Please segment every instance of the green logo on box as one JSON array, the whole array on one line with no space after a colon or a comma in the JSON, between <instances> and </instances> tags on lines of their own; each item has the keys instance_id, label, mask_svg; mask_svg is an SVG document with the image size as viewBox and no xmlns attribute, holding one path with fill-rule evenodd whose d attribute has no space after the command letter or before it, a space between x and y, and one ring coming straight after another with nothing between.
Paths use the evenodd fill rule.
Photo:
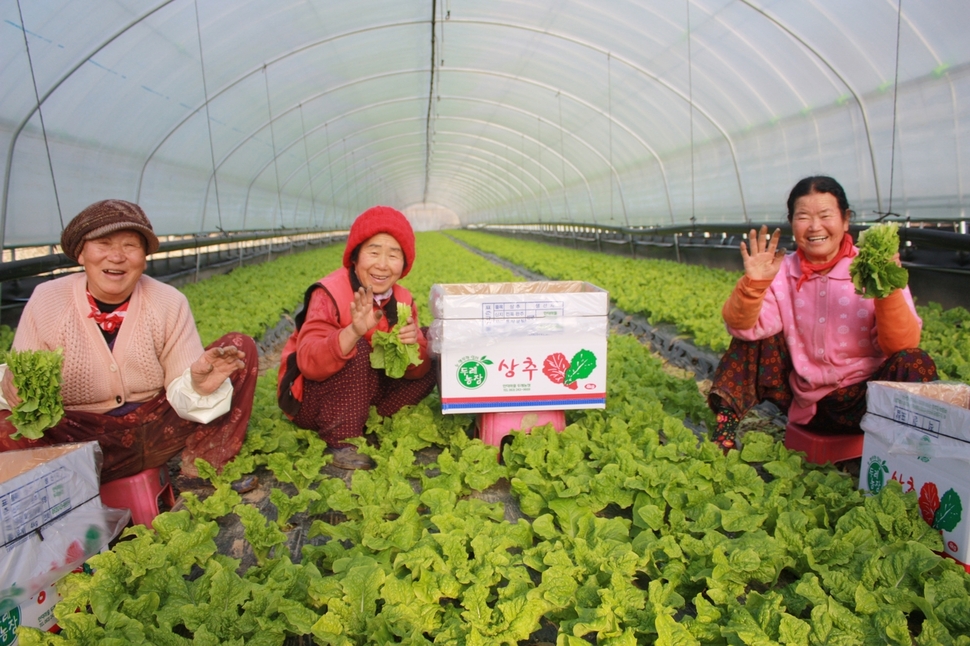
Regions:
<instances>
[{"instance_id":1,"label":"green logo on box","mask_svg":"<svg viewBox=\"0 0 970 646\"><path fill-rule=\"evenodd\" d=\"M16 640L17 636L16 631L17 627L21 625L21 617L19 607L15 607L7 613L0 616L0 646L8 646Z\"/></svg>"},{"instance_id":2,"label":"green logo on box","mask_svg":"<svg viewBox=\"0 0 970 646\"><path fill-rule=\"evenodd\" d=\"M884 474L888 473L888 468L885 461L874 454L869 461L867 471L867 488L874 494L878 494L885 485L885 478Z\"/></svg>"},{"instance_id":3,"label":"green logo on box","mask_svg":"<svg viewBox=\"0 0 970 646\"><path fill-rule=\"evenodd\" d=\"M464 357L458 367L456 376L458 381L461 386L467 389L476 389L483 385L487 378L487 365L491 365L494 363L483 356L479 358L473 357Z\"/></svg>"}]
</instances>

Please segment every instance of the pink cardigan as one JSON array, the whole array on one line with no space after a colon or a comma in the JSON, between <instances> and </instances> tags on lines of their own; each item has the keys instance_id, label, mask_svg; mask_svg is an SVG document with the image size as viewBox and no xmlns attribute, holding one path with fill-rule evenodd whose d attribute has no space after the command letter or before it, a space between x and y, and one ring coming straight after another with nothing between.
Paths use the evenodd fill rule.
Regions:
<instances>
[{"instance_id":1,"label":"pink cardigan","mask_svg":"<svg viewBox=\"0 0 970 646\"><path fill-rule=\"evenodd\" d=\"M728 332L738 339L749 341L760 340L782 332L792 357L793 369L790 380L794 397L788 416L791 421L803 424L814 418L817 402L832 391L868 379L888 358L878 345L874 299L865 299L856 294L848 270L851 260L846 258L835 265L827 275L812 275L797 292L795 285L802 274L796 255L791 253L784 260L781 268L767 290L757 323L750 329L742 330L727 326ZM908 286L903 292L906 303L921 327Z\"/></svg>"},{"instance_id":2,"label":"pink cardigan","mask_svg":"<svg viewBox=\"0 0 970 646\"><path fill-rule=\"evenodd\" d=\"M186 297L176 289L144 275L136 282L124 323L119 330L112 352L108 347L96 323L88 316L90 309L85 293L86 274L79 272L44 283L35 289L21 316L13 345L14 350L64 348L62 395L66 409L103 413L129 402L143 402L154 397L179 376L202 354L203 348Z\"/></svg>"}]
</instances>

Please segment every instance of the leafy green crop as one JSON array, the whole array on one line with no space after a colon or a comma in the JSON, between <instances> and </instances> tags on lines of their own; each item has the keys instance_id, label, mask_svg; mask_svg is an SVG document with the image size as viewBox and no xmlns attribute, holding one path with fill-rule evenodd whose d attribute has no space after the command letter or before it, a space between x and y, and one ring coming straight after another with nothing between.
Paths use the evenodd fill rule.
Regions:
<instances>
[{"instance_id":1,"label":"leafy green crop","mask_svg":"<svg viewBox=\"0 0 970 646\"><path fill-rule=\"evenodd\" d=\"M856 292L866 298L884 298L895 290L906 286L908 282L908 271L895 263L893 259L899 248L898 223L886 223L874 225L860 234L858 242L859 253L852 261L849 268L850 275L856 288Z\"/></svg>"},{"instance_id":2,"label":"leafy green crop","mask_svg":"<svg viewBox=\"0 0 970 646\"><path fill-rule=\"evenodd\" d=\"M875 496L864 496L853 479L829 467L811 465L766 434L749 433L743 450L725 455L710 442L700 441L681 423L687 417L712 422L696 383L665 374L662 363L632 337L610 336L606 410L568 411L569 426L559 434L549 426L512 434L499 463L496 448L468 436L469 416L443 415L434 397L385 419L372 410L365 432L379 439L377 448L361 438L351 440L376 463L373 470L355 472L349 482L327 475L325 445L315 432L297 429L277 408L275 374L260 376L249 430L241 453L218 474L200 461L199 472L217 487L206 500L186 499L187 510L156 517L153 530L133 528L111 551L92 558L95 574L71 574L59 588L65 598L54 611L63 630L60 636L20 627L23 646L121 646L129 643L274 645L300 642L338 645L395 644L517 645L535 643L537 628L557 633L546 640L564 646L799 644L901 644L970 646L970 579L959 565L938 555L942 540L926 516L943 527L959 514L948 492L905 493L894 480ZM271 469L286 490L269 493L278 515L270 521L228 487L231 480L259 468ZM220 517L236 513L245 529L244 554L255 556L257 564L240 573L240 562L216 552L213 537L230 524ZM442 249L426 262L425 284L458 276L441 234L419 234L419 251L427 241ZM516 495L516 507L494 502L500 487ZM484 266L476 269L478 280L502 280ZM288 544L307 535L301 554L290 554Z\"/></svg>"},{"instance_id":3,"label":"leafy green crop","mask_svg":"<svg viewBox=\"0 0 970 646\"><path fill-rule=\"evenodd\" d=\"M378 330L374 332L371 339L372 351L370 355L371 366L376 369L384 369L388 377L397 379L403 377L409 365L420 365L423 361L420 357L420 347L415 343L409 344L403 343L400 339L400 330L407 324L407 320L411 315L411 307L405 304L397 303L398 322L388 333Z\"/></svg>"},{"instance_id":4,"label":"leafy green crop","mask_svg":"<svg viewBox=\"0 0 970 646\"><path fill-rule=\"evenodd\" d=\"M6 353L10 348L14 339L14 332L8 325L4 324L0 326L0 362L5 362L4 357Z\"/></svg>"},{"instance_id":5,"label":"leafy green crop","mask_svg":"<svg viewBox=\"0 0 970 646\"><path fill-rule=\"evenodd\" d=\"M53 351L40 350L11 351L7 353L7 363L13 374L13 382L18 392L21 403L14 407L8 419L17 428L17 432L10 436L14 440L22 438L37 439L42 437L44 431L58 423L64 415L64 410L61 395L61 372L63 361L63 351L59 348Z\"/></svg>"},{"instance_id":6,"label":"leafy green crop","mask_svg":"<svg viewBox=\"0 0 970 646\"><path fill-rule=\"evenodd\" d=\"M681 331L692 336L695 344L719 351L726 350L730 341L721 314L721 309L741 274L722 270L664 260L631 258L575 249L504 237L477 231L460 230L448 232L455 238L555 280L576 280L589 282L608 291L612 302L629 314L644 314L651 324L672 323Z\"/></svg>"}]
</instances>

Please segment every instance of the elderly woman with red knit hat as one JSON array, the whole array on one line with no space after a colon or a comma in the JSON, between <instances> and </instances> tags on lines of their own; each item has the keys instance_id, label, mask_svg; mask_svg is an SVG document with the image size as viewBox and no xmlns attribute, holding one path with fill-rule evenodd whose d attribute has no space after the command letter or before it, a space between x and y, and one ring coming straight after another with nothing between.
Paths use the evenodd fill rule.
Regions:
<instances>
[{"instance_id":1,"label":"elderly woman with red knit hat","mask_svg":"<svg viewBox=\"0 0 970 646\"><path fill-rule=\"evenodd\" d=\"M252 407L258 364L254 340L242 334L227 334L204 350L186 298L176 289L144 275L147 256L158 250L159 242L146 215L138 205L121 200L104 200L88 206L68 224L61 236L62 251L84 269L37 286L22 313L13 344L13 350L63 350L62 389L65 417L38 440L9 438L17 431L7 420L10 408L21 402L8 369L1 378L0 451L73 442L97 440L103 452L102 483L163 465L181 451L181 469L184 475L197 476L195 458L203 458L218 469L237 454L243 442Z\"/></svg>"},{"instance_id":2,"label":"elderly woman with red knit hat","mask_svg":"<svg viewBox=\"0 0 970 646\"><path fill-rule=\"evenodd\" d=\"M375 206L359 215L351 227L343 258L343 267L321 279L307 290L303 309L296 318L297 328L283 348L279 373L279 405L299 427L314 430L333 448L335 466L346 469L367 468L371 462L344 441L362 435L371 405L383 416L392 415L405 406L418 404L435 386L436 378L428 358L426 337L418 325L418 310L409 291L396 283L410 271L415 259L415 239L411 226L403 214L389 206ZM419 345L421 363L409 366L402 379L394 379L370 365L371 337L376 330L387 332L397 324L397 303L410 305L411 315L400 330L401 342Z\"/></svg>"}]
</instances>

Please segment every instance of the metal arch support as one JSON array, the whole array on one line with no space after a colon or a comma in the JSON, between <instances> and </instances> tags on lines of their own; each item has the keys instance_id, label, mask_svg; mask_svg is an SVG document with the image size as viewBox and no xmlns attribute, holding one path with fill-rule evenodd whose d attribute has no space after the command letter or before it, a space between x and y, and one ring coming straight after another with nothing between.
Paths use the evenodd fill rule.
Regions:
<instances>
[{"instance_id":1,"label":"metal arch support","mask_svg":"<svg viewBox=\"0 0 970 646\"><path fill-rule=\"evenodd\" d=\"M660 77L633 63L627 59L615 53L581 39L529 26L520 25L499 21L463 20L459 18L452 18L449 22L472 24L488 24L496 26L522 30L563 40L611 57L657 83L688 104L693 106L721 135L728 145L731 153L740 195L745 221L749 221L741 176L738 164L737 153L733 140L727 131L710 113L707 109L693 101L680 90ZM450 72L456 68L448 68Z\"/></svg>"},{"instance_id":2,"label":"metal arch support","mask_svg":"<svg viewBox=\"0 0 970 646\"><path fill-rule=\"evenodd\" d=\"M481 103L495 107L511 110L533 118L540 118L538 114L526 111L518 107L494 101L469 97L457 97L448 95L444 98L455 101L465 101L475 103ZM594 211L590 186L586 175L580 170L560 152L556 153L555 149L550 148L561 160L565 161L576 174L581 178L585 184L591 215ZM589 143L584 139L558 125L552 124L562 133L566 134L602 159L602 155ZM663 164L658 157L657 161L665 181L666 190L666 176Z\"/></svg>"},{"instance_id":3,"label":"metal arch support","mask_svg":"<svg viewBox=\"0 0 970 646\"><path fill-rule=\"evenodd\" d=\"M502 184L508 187L510 191L521 197L522 196L522 192L509 182L502 177L493 173L487 173L493 180ZM385 149L379 152L387 152L391 150L419 145L418 143L411 143L389 149ZM386 140L402 136L411 136L409 135L395 135L378 141L386 141ZM297 198L298 200L306 190L306 185L299 192ZM292 176L296 177L300 174L302 174L295 170ZM516 178L522 183L524 188L529 189L520 178ZM366 160L369 156L362 158ZM408 160L402 160L402 162L406 162ZM490 165L495 166L490 161ZM327 169L322 169L321 173ZM368 142L372 144L376 142Z\"/></svg>"},{"instance_id":4,"label":"metal arch support","mask_svg":"<svg viewBox=\"0 0 970 646\"><path fill-rule=\"evenodd\" d=\"M774 24L810 52L832 72L845 86L855 99L859 108L864 125L870 157L877 202L879 211L883 210L878 171L873 141L866 106L858 92L838 70L813 47L786 25L764 9L756 6L749 0L739 0L745 5Z\"/></svg>"},{"instance_id":5,"label":"metal arch support","mask_svg":"<svg viewBox=\"0 0 970 646\"><path fill-rule=\"evenodd\" d=\"M260 174L266 170L273 161L269 161L258 171L250 183L246 201L246 208L248 211L249 192ZM403 133L381 139L376 141L384 141L398 137L409 136L408 133ZM331 159L327 166L320 170L317 174L327 171L333 164L335 161ZM419 117L409 117L411 118L399 120L398 122L419 120ZM326 149L319 152L310 159L315 159L328 151ZM302 169L302 165L301 165L291 173L291 177L296 175ZM367 130L386 126L388 124L384 123L369 127ZM360 150L367 145L373 145L375 141L370 141L364 146L358 147L355 152ZM519 167L522 172L526 173L524 168ZM288 177L284 185L290 181ZM526 182L522 182L524 186Z\"/></svg>"},{"instance_id":6,"label":"metal arch support","mask_svg":"<svg viewBox=\"0 0 970 646\"><path fill-rule=\"evenodd\" d=\"M496 177L496 179L498 179L511 188L511 184ZM359 176L359 172L355 171L354 179L355 178ZM530 189L530 192L534 193L533 194L533 199L536 199L535 192ZM409 160L401 160L400 164L401 163L407 162ZM349 182L351 180L346 180L345 184ZM522 186L526 186L524 181ZM370 156L365 156L364 159L365 159ZM360 151L360 148L356 149ZM360 165L358 162L356 165ZM523 168L523 172L525 172L524 170Z\"/></svg>"},{"instance_id":7,"label":"metal arch support","mask_svg":"<svg viewBox=\"0 0 970 646\"><path fill-rule=\"evenodd\" d=\"M4 178L2 206L0 204L0 249L4 247L6 219L8 207L10 178L12 169L13 154L20 135L27 124L43 103L84 64L106 47L133 27L169 4L176 0L166 0L131 21L93 49L53 83L49 89L41 96L39 101L19 123L12 136L8 148ZM20 25L24 30L27 27Z\"/></svg>"},{"instance_id":8,"label":"metal arch support","mask_svg":"<svg viewBox=\"0 0 970 646\"><path fill-rule=\"evenodd\" d=\"M355 170L355 174L353 178L346 177L343 183L340 187L332 186L331 189L335 194L341 190L348 184L356 179L360 175ZM408 159L404 159L397 161L390 164L392 167L396 165L405 164L411 163ZM327 169L323 169L317 173L318 175L326 170ZM409 144L412 146L416 146L420 145L416 143L414 144ZM503 181L506 185L511 186L508 182ZM362 159L365 159L370 156L366 156Z\"/></svg>"},{"instance_id":9,"label":"metal arch support","mask_svg":"<svg viewBox=\"0 0 970 646\"><path fill-rule=\"evenodd\" d=\"M406 172L414 176L414 171L410 166L412 165L410 160L404 159L400 159L388 165L389 168L394 168L405 164L409 165L405 172ZM388 177L392 178L402 174L399 172L389 172L385 171L382 177ZM481 193L476 189L471 191L473 193ZM465 201L459 198L459 202L465 203ZM420 177L416 176L419 180L422 175ZM418 193L420 193L419 189Z\"/></svg>"},{"instance_id":10,"label":"metal arch support","mask_svg":"<svg viewBox=\"0 0 970 646\"><path fill-rule=\"evenodd\" d=\"M301 140L298 139L282 148L274 157L270 159L260 168L255 172L247 188L247 195L244 208L244 220L248 209L249 197L253 186L260 176L276 159L276 158L292 148ZM255 137L267 125L264 124L226 154L216 167L219 168L237 150L246 142ZM365 129L360 132L380 127L384 127L392 123L400 123L419 119L416 117L409 117L407 118L398 120L391 122L385 122ZM308 165L310 161L314 160L319 156L332 148L334 144L332 144L313 155L304 165ZM318 126L309 132L315 132L324 126ZM304 164L302 164L296 168L301 170ZM333 164L328 164L327 169Z\"/></svg>"},{"instance_id":11,"label":"metal arch support","mask_svg":"<svg viewBox=\"0 0 970 646\"><path fill-rule=\"evenodd\" d=\"M412 133L401 133L366 142L364 146L359 147L355 150L359 151L366 146L372 146L377 143L387 141L401 137L408 137L419 134L416 132ZM400 119L393 122L389 122L366 128L357 132L362 132L395 123L400 123L406 121L416 121L420 119L419 117L409 117L406 119ZM300 175L304 165L302 165L296 167L284 181L282 186L288 184L292 178ZM384 149L379 152L385 152L405 147L406 146L395 146L397 147ZM527 184L514 175L510 175L517 178L529 191ZM457 134L461 136L467 136L467 133L454 133L448 132L448 134ZM525 167L517 166L522 172L531 175L525 171ZM269 164L265 164L259 172L265 171ZM322 151L313 156L314 159L326 151ZM492 156L496 156L495 153L488 152ZM320 172L327 170L329 166L324 168ZM496 165L489 162L492 166Z\"/></svg>"}]
</instances>

